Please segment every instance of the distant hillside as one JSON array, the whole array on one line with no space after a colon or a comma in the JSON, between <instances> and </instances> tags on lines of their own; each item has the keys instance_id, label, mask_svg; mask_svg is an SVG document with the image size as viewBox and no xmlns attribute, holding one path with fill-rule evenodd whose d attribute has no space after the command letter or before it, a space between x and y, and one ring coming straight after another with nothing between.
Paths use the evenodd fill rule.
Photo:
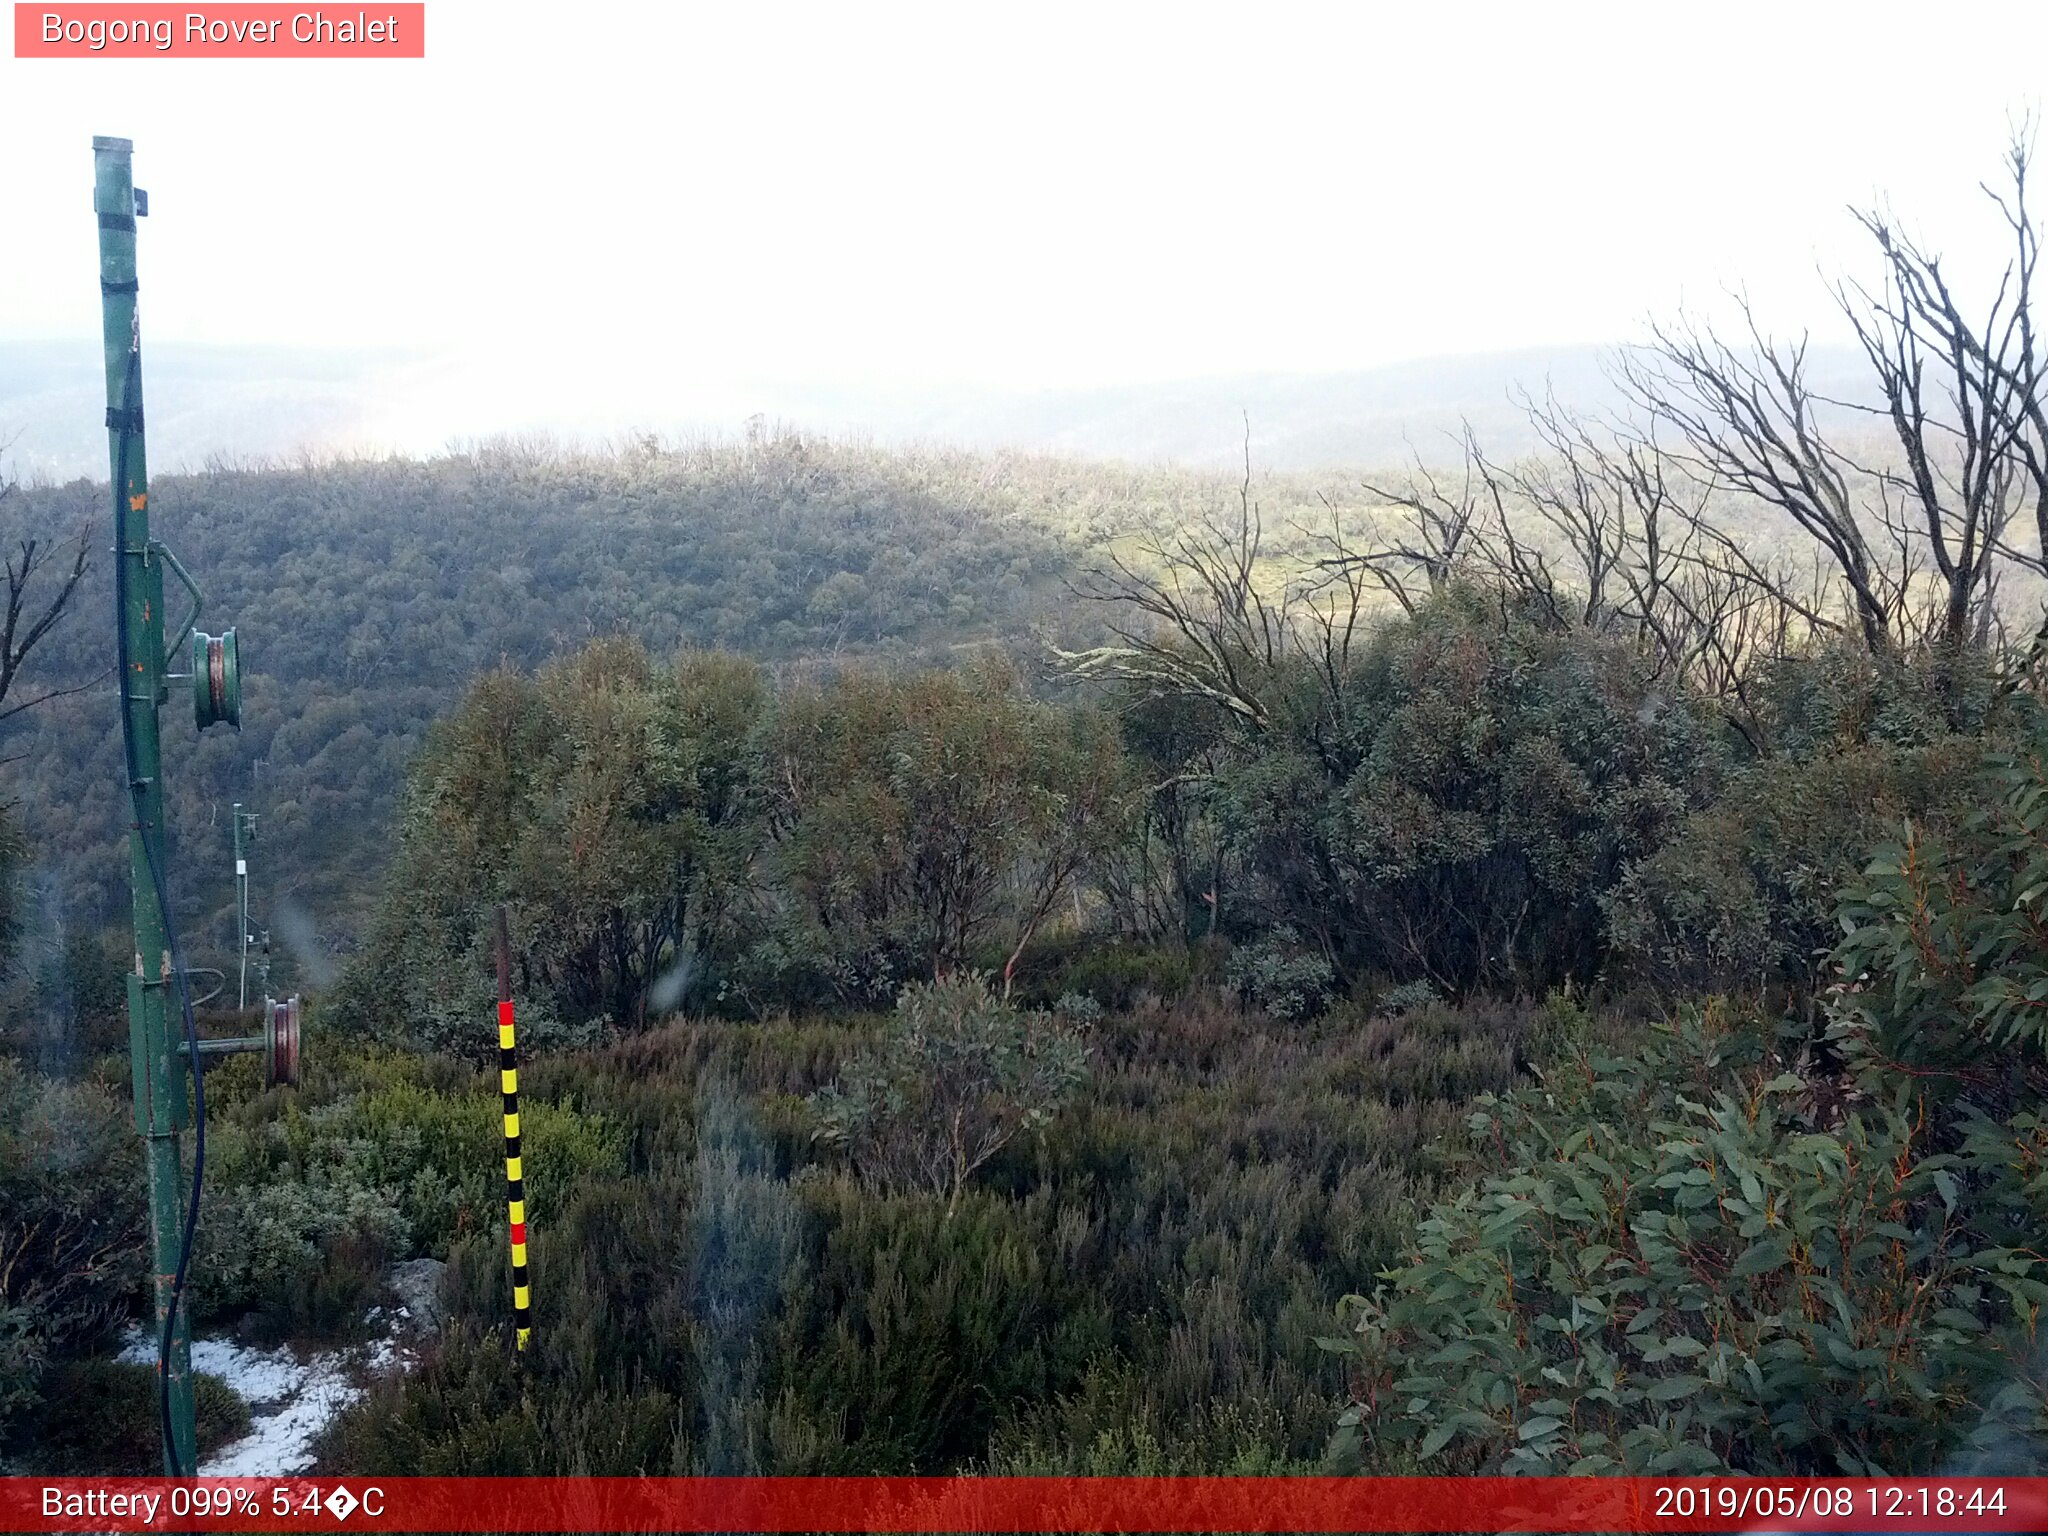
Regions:
<instances>
[{"instance_id":1,"label":"distant hillside","mask_svg":"<svg viewBox=\"0 0 2048 1536\"><path fill-rule=\"evenodd\" d=\"M561 450L534 436L428 458L285 456L267 466L226 454L193 473L161 474L168 465L205 463L209 440L253 450L348 433L376 368L420 382L427 362L317 363L167 348L152 354L148 405L158 527L210 592L206 626L239 625L246 673L246 729L193 741L182 697L169 713L175 836L197 858L225 859L226 805L245 798L266 816L262 879L329 942L345 944L381 867L402 770L425 728L478 672L503 662L526 668L599 632L630 630L656 650L713 644L787 664L820 657L937 655L992 642L1037 652L1048 629L1072 641L1099 633L1102 612L1071 600L1066 581L1096 551L1141 529L1175 528L1236 506L1249 416L1254 484L1276 552L1329 501L1354 512L1365 503L1357 471L1321 466L1400 459L1403 425L1430 459L1455 456L1455 444L1413 426L1434 416L1446 434L1468 414L1495 455L1528 447L1527 429L1506 394L1517 377L1542 387L1535 360L1484 359L1337 378L1281 378L1028 397L881 401L911 440L1025 441L1056 445L1067 457L1016 450L870 446L750 426L744 438L666 450L647 440L605 454ZM0 791L21 800L46 871L45 895L88 924L119 914L126 875L111 698L85 693L13 723L0 747ZM14 499L8 515L43 532L91 525L104 549L103 431L98 361L29 348L0 354L0 424L27 420L0 469L30 475L70 462L81 476ZM43 660L51 677L84 678L107 665L109 573L103 556L77 610ZM1584 402L1598 379L1594 353L1552 366L1559 397ZM225 882L189 887L194 912L225 943ZM1779 520L1731 508L1767 545L1787 536Z\"/></svg>"},{"instance_id":2,"label":"distant hillside","mask_svg":"<svg viewBox=\"0 0 2048 1536\"><path fill-rule=\"evenodd\" d=\"M465 455L162 476L153 485L156 526L209 593L203 629L238 626L244 670L244 729L197 738L182 690L166 713L167 774L197 949L228 942L227 807L240 798L264 815L258 880L268 911L287 898L325 941L344 943L380 875L402 770L425 728L477 674L503 662L526 668L595 634L629 630L659 653L686 645L721 646L786 664L812 658L939 656L988 642L1034 647L1041 630L1079 638L1100 616L1071 602L1064 582L1084 552L1140 522L1176 523L1235 502L1229 478L1004 455L886 452L785 435L686 451L584 456L503 447ZM45 898L88 925L117 916L126 900L118 737L109 689L62 700L12 723L0 743L0 792L18 800L46 875ZM76 609L39 661L49 678L86 679L108 663L112 573L102 556ZM8 515L45 532L90 526L104 545L105 490L84 479L15 497Z\"/></svg>"},{"instance_id":3,"label":"distant hillside","mask_svg":"<svg viewBox=\"0 0 2048 1536\"><path fill-rule=\"evenodd\" d=\"M202 466L211 456L272 456L353 439L379 376L394 373L403 360L336 353L159 345L146 350L145 398L152 460L167 468ZM107 474L104 373L97 337L76 342L11 342L0 350L0 445L11 444L6 464L17 475L57 480Z\"/></svg>"},{"instance_id":4,"label":"distant hillside","mask_svg":"<svg viewBox=\"0 0 2048 1536\"><path fill-rule=\"evenodd\" d=\"M605 441L642 429L683 440L731 437L752 417L888 445L932 444L1227 469L1242 462L1248 426L1253 465L1264 472L1309 471L1445 456L1461 420L1470 419L1492 452L1514 455L1535 445L1512 393L1552 388L1568 404L1593 411L1618 405L1594 346L1424 360L1347 373L1255 375L1086 389L1019 390L680 379L653 387L597 367L566 379L523 367L519 358L301 352L160 345L146 352L152 453L163 467L202 467L209 459L292 456L301 448L438 453L454 441L507 433L548 432ZM0 354L0 444L12 438L17 469L58 479L104 472L103 387L97 343L14 343ZM1858 359L1838 349L1815 352L1809 362L1824 393L1851 391Z\"/></svg>"}]
</instances>

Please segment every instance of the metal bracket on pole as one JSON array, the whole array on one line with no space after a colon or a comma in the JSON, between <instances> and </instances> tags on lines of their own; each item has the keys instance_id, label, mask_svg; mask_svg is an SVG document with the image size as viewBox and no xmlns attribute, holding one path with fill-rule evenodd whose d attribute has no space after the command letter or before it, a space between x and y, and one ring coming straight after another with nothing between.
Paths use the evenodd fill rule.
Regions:
<instances>
[{"instance_id":1,"label":"metal bracket on pole","mask_svg":"<svg viewBox=\"0 0 2048 1536\"><path fill-rule=\"evenodd\" d=\"M165 647L166 656L175 655L183 646L204 609L204 598L201 590L170 549L161 542L152 542L150 548L177 578L192 600L192 608L176 631L175 636Z\"/></svg>"}]
</instances>

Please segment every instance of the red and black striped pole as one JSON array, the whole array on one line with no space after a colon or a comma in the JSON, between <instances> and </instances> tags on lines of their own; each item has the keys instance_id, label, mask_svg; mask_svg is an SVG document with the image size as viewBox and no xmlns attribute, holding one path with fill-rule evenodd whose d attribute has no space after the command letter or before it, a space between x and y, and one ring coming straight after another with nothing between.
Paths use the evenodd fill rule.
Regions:
<instances>
[{"instance_id":1,"label":"red and black striped pole","mask_svg":"<svg viewBox=\"0 0 2048 1536\"><path fill-rule=\"evenodd\" d=\"M517 1350L523 1351L529 1343L532 1323L527 1250L527 1235L519 1113L514 1013L510 987L510 959L507 915L501 904L496 912L496 957L498 988L498 1032L512 1281Z\"/></svg>"}]
</instances>

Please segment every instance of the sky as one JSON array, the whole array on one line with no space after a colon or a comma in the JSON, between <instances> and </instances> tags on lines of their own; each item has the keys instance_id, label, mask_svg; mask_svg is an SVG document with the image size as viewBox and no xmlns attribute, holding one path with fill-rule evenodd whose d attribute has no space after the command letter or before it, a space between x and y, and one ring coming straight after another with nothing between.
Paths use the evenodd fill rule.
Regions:
<instances>
[{"instance_id":1,"label":"sky","mask_svg":"<svg viewBox=\"0 0 2048 1536\"><path fill-rule=\"evenodd\" d=\"M1869 272L1867 245L1845 208L1883 196L1960 265L2002 259L2001 227L1975 184L1995 174L2013 115L2040 106L2048 5L1135 4L633 3L431 0L424 61L0 60L0 341L97 336L90 137L130 136L151 206L142 253L146 339L315 349L407 347L467 360L469 384L521 400L704 398L746 378L822 380L858 387L1057 389L1237 374L1363 370L1405 359L1636 338L1649 316L1711 306L1739 282L1774 328L1831 330L1822 272Z\"/></svg>"}]
</instances>

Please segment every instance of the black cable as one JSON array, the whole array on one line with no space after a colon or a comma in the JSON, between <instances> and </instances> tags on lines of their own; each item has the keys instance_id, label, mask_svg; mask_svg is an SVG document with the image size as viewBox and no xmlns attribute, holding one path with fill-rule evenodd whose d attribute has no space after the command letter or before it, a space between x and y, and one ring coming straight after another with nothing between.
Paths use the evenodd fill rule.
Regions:
<instances>
[{"instance_id":1,"label":"black cable","mask_svg":"<svg viewBox=\"0 0 2048 1536\"><path fill-rule=\"evenodd\" d=\"M132 405L139 383L139 346L131 346L119 417L119 437L114 488L116 543L115 589L120 656L122 737L133 819L149 871L177 981L194 1088L195 1153L190 1193L181 1239L180 1253L159 1344L160 1427L171 1476L188 1475L180 1465L173 1427L169 1386L172 1339L187 1280L203 1188L205 1153L204 1059L200 1052L187 975L176 932L164 874L148 837L143 832L143 793L129 704L129 634L127 604L128 512L127 482L130 442L141 426Z\"/></svg>"}]
</instances>

